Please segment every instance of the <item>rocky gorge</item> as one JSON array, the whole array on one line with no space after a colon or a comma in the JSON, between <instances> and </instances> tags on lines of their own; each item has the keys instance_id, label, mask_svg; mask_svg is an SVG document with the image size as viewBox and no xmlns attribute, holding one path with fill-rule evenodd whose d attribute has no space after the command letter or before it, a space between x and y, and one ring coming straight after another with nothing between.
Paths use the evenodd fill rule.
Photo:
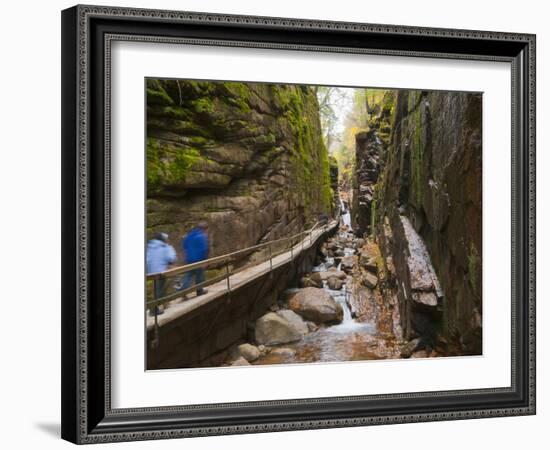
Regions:
<instances>
[{"instance_id":1,"label":"rocky gorge","mask_svg":"<svg viewBox=\"0 0 550 450\"><path fill-rule=\"evenodd\" d=\"M267 292L258 280L260 298L231 298L231 291L218 309L228 317L219 318L213 303L202 305L208 312L196 319L197 328L209 330L206 337L214 344L202 345L200 336L185 337L200 348L192 364L202 366L231 366L475 355L482 353L481 126L481 93L354 89L353 110L344 133L348 135L329 148L319 87L278 84L147 79L147 235L165 231L181 259L180 238L200 221L208 222L209 257L224 255L264 243L283 239L330 220L333 225L300 264L289 264L284 274L269 280L276 287ZM191 325L170 331L175 341L182 342ZM211 337L211 329L221 322L230 332L220 332L220 339ZM246 268L267 261L246 254ZM177 351L171 352L172 361L180 361Z\"/></svg>"},{"instance_id":2,"label":"rocky gorge","mask_svg":"<svg viewBox=\"0 0 550 450\"><path fill-rule=\"evenodd\" d=\"M313 270L300 278L298 287L287 289L267 313L251 324L250 342L237 343L227 351L224 364L233 366L294 363L344 361L355 361L373 359L434 357L443 355L418 340L408 341L403 338L397 297L385 288L387 277L380 263L380 252L376 244L370 239L359 238L349 231L341 231L321 247L318 263Z\"/></svg>"},{"instance_id":3,"label":"rocky gorge","mask_svg":"<svg viewBox=\"0 0 550 450\"><path fill-rule=\"evenodd\" d=\"M401 323L406 339L422 339L431 346L436 346L451 354L481 354L481 317L482 313L481 290L481 93L402 91L389 92L385 95L378 113L373 116L367 132L357 136L357 170L354 181L358 199L356 212L359 231L373 236L381 250L383 270L389 274L390 290L397 297L401 314Z\"/></svg>"},{"instance_id":4,"label":"rocky gorge","mask_svg":"<svg viewBox=\"0 0 550 450\"><path fill-rule=\"evenodd\" d=\"M297 233L314 223L322 213L329 214L333 212L338 169L331 162L322 139L316 95L313 87L254 83L148 79L147 84L147 231L150 236L159 230L168 233L169 239L180 255L179 239L201 220L209 222L210 255L215 256Z\"/></svg>"}]
</instances>

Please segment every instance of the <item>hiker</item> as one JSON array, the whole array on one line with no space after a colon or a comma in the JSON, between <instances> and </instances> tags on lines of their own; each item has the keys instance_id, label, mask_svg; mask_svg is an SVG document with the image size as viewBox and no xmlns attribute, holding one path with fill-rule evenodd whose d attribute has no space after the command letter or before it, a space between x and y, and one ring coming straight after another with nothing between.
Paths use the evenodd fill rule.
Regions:
<instances>
[{"instance_id":1,"label":"hiker","mask_svg":"<svg viewBox=\"0 0 550 450\"><path fill-rule=\"evenodd\" d=\"M158 273L166 271L170 265L176 261L176 253L173 247L167 243L168 237L167 233L161 233L159 232L154 235L147 245L146 261L147 267L147 274ZM161 277L154 281L154 298L157 299L165 296L166 288L166 278ZM163 313L157 306L154 311L151 311L151 315Z\"/></svg>"},{"instance_id":2,"label":"hiker","mask_svg":"<svg viewBox=\"0 0 550 450\"><path fill-rule=\"evenodd\" d=\"M327 213L323 212L320 216L319 219L319 223L322 225L326 225L328 223L329 217Z\"/></svg>"},{"instance_id":3,"label":"hiker","mask_svg":"<svg viewBox=\"0 0 550 450\"><path fill-rule=\"evenodd\" d=\"M190 264L205 260L207 259L209 251L209 245L207 233L208 225L205 221L200 221L182 240L182 249L184 253L184 264ZM194 284L199 284L205 281L204 268L200 267L184 273L181 289L184 290L190 287L194 278ZM206 294L208 292L203 287L196 290L197 296Z\"/></svg>"}]
</instances>

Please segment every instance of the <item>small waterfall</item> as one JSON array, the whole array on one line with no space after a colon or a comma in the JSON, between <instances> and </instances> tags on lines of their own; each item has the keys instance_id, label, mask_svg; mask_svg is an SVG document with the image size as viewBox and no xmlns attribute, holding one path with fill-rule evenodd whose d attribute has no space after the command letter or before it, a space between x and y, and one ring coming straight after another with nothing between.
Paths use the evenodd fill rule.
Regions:
<instances>
[{"instance_id":1,"label":"small waterfall","mask_svg":"<svg viewBox=\"0 0 550 450\"><path fill-rule=\"evenodd\" d=\"M342 213L341 217L343 225L345 225L351 229L351 216L349 211L346 207L342 199L340 199L340 208Z\"/></svg>"}]
</instances>

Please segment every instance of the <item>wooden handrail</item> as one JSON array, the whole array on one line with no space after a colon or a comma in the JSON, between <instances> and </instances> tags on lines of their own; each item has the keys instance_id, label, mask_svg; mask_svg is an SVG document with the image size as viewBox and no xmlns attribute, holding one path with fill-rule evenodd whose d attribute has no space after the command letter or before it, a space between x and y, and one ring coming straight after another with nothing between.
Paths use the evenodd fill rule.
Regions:
<instances>
[{"instance_id":1,"label":"wooden handrail","mask_svg":"<svg viewBox=\"0 0 550 450\"><path fill-rule=\"evenodd\" d=\"M285 241L287 242L305 234L311 233L320 222L316 222L310 230L300 232L292 236L275 240L245 248L234 252L200 261L195 263L188 264L167 270L162 272L153 273L147 275L147 280L153 280L161 278L168 278L172 276L177 275L199 268L203 268L213 264L226 262L242 254L259 250L270 246L271 245Z\"/></svg>"},{"instance_id":2,"label":"wooden handrail","mask_svg":"<svg viewBox=\"0 0 550 450\"><path fill-rule=\"evenodd\" d=\"M157 280L163 278L167 278L184 273L197 268L204 268L211 264L224 262L227 270L222 274L185 289L177 291L160 298L147 301L147 308L154 308L170 301L176 298L181 297L197 289L203 288L228 278L237 273L252 266L249 265L244 266L234 270L229 270L229 262L233 260L237 255L262 249L268 248L277 243L292 241L298 237L310 235L310 245L313 232L320 222L316 222L312 228L289 237L275 240L249 247L241 250L217 257L179 267L162 272L147 275L147 280ZM286 248L275 252L270 251L270 257L258 262L254 265L260 264L269 261L286 252L293 249L296 245L291 242L290 248ZM323 229L328 226L328 223L323 225Z\"/></svg>"}]
</instances>

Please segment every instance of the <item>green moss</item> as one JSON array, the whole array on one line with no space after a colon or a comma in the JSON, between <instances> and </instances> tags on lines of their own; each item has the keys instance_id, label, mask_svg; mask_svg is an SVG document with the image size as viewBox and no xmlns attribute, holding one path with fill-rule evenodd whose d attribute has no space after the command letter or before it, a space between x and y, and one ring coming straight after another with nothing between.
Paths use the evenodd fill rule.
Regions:
<instances>
[{"instance_id":1,"label":"green moss","mask_svg":"<svg viewBox=\"0 0 550 450\"><path fill-rule=\"evenodd\" d=\"M204 160L201 151L214 142L225 142L238 138L245 145L253 146L258 153L258 158L270 161L286 150L290 159L292 195L299 194L298 202L304 209L304 216L310 220L314 214L331 211L334 193L331 188L329 155L322 139L317 100L314 90L308 86L269 85L261 86L261 100L272 106L273 114L278 116L278 123L266 131L264 125L251 115L251 107L258 104L257 93L259 88L246 83L234 82L206 82L163 80L148 80L147 85L147 180L149 193L161 192L164 186L182 185L195 164ZM171 135L178 135L185 139L170 140Z\"/></svg>"},{"instance_id":2,"label":"green moss","mask_svg":"<svg viewBox=\"0 0 550 450\"><path fill-rule=\"evenodd\" d=\"M175 104L171 98L164 89L160 85L155 89L151 88L147 88L147 104L158 105L170 105Z\"/></svg>"},{"instance_id":3,"label":"green moss","mask_svg":"<svg viewBox=\"0 0 550 450\"><path fill-rule=\"evenodd\" d=\"M371 218L370 230L371 236L375 236L376 217L377 209L377 200L378 199L374 198L371 203L370 220Z\"/></svg>"},{"instance_id":4,"label":"green moss","mask_svg":"<svg viewBox=\"0 0 550 450\"><path fill-rule=\"evenodd\" d=\"M248 100L251 94L250 89L246 83L236 82L226 82L222 83L223 87L227 95L223 97L226 102L231 105L239 108L245 113L251 112L251 109Z\"/></svg>"},{"instance_id":5,"label":"green moss","mask_svg":"<svg viewBox=\"0 0 550 450\"><path fill-rule=\"evenodd\" d=\"M195 110L199 113L210 113L214 111L214 105L213 101L210 97L204 96L206 97L201 97L198 99L192 102L192 105Z\"/></svg>"},{"instance_id":6,"label":"green moss","mask_svg":"<svg viewBox=\"0 0 550 450\"><path fill-rule=\"evenodd\" d=\"M159 190L161 181L162 166L160 158L159 146L157 141L152 139L147 139L146 154L146 170L147 188L148 192L155 192Z\"/></svg>"},{"instance_id":7,"label":"green moss","mask_svg":"<svg viewBox=\"0 0 550 450\"><path fill-rule=\"evenodd\" d=\"M309 217L321 211L328 212L332 211L333 194L330 177L330 163L328 153L322 138L318 115L318 106L316 102L316 96L312 94L311 88L304 86L299 87L271 85L271 91L281 111L285 125L289 127L294 137L294 146L291 150L291 166L293 170L297 191L301 197L301 202L304 206L305 215Z\"/></svg>"},{"instance_id":8,"label":"green moss","mask_svg":"<svg viewBox=\"0 0 550 450\"><path fill-rule=\"evenodd\" d=\"M200 153L197 149L193 148L176 147L168 145L162 145L156 138L148 138L146 153L147 159L146 163L147 167L147 189L149 193L155 193L161 190L162 185L167 185L180 184L184 182L187 174L194 164L201 159Z\"/></svg>"},{"instance_id":9,"label":"green moss","mask_svg":"<svg viewBox=\"0 0 550 450\"><path fill-rule=\"evenodd\" d=\"M158 104L148 104L147 113L149 118L159 117L165 120L166 118L170 119L183 120L190 120L192 117L192 113L186 108L176 105L168 106L164 104L160 105Z\"/></svg>"},{"instance_id":10,"label":"green moss","mask_svg":"<svg viewBox=\"0 0 550 450\"><path fill-rule=\"evenodd\" d=\"M470 248L468 255L468 276L469 282L473 289L476 290L478 281L477 278L477 271L479 266L480 260L477 250L473 243L471 243Z\"/></svg>"}]
</instances>

